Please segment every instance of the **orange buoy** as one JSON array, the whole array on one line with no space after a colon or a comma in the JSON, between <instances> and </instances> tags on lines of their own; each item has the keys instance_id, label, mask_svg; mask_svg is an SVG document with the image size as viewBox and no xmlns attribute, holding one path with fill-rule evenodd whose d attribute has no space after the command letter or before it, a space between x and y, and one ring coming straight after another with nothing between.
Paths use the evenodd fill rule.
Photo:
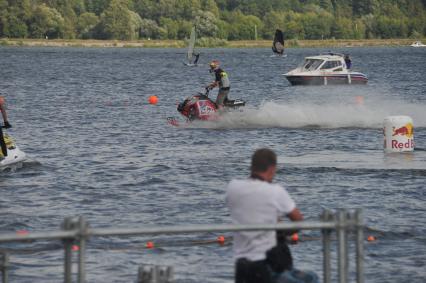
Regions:
<instances>
[{"instance_id":1,"label":"orange buoy","mask_svg":"<svg viewBox=\"0 0 426 283\"><path fill-rule=\"evenodd\" d=\"M219 244L224 244L225 242L225 237L223 236L218 236L217 241Z\"/></svg>"},{"instance_id":2,"label":"orange buoy","mask_svg":"<svg viewBox=\"0 0 426 283\"><path fill-rule=\"evenodd\" d=\"M297 243L299 241L299 237L297 233L293 233L295 234L292 234L291 239L292 242Z\"/></svg>"},{"instance_id":3,"label":"orange buoy","mask_svg":"<svg viewBox=\"0 0 426 283\"><path fill-rule=\"evenodd\" d=\"M148 102L153 105L157 104L158 102L158 97L154 95L153 95L148 98Z\"/></svg>"},{"instance_id":4,"label":"orange buoy","mask_svg":"<svg viewBox=\"0 0 426 283\"><path fill-rule=\"evenodd\" d=\"M154 248L154 243L150 241L151 242L147 242L146 244L146 248L150 249Z\"/></svg>"},{"instance_id":5,"label":"orange buoy","mask_svg":"<svg viewBox=\"0 0 426 283\"><path fill-rule=\"evenodd\" d=\"M376 240L376 238L374 236L370 235L369 237L368 235L367 241L372 242Z\"/></svg>"},{"instance_id":6,"label":"orange buoy","mask_svg":"<svg viewBox=\"0 0 426 283\"><path fill-rule=\"evenodd\" d=\"M26 230L17 230L16 233L18 235L27 235L30 233Z\"/></svg>"},{"instance_id":7,"label":"orange buoy","mask_svg":"<svg viewBox=\"0 0 426 283\"><path fill-rule=\"evenodd\" d=\"M355 98L356 104L360 106L360 105L364 105L364 97L362 96L356 96Z\"/></svg>"}]
</instances>

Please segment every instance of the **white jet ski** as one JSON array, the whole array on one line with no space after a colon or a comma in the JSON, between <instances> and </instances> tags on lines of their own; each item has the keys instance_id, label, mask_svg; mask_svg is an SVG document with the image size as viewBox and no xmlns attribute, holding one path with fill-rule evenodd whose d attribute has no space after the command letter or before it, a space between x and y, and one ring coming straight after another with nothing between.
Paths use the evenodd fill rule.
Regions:
<instances>
[{"instance_id":1,"label":"white jet ski","mask_svg":"<svg viewBox=\"0 0 426 283\"><path fill-rule=\"evenodd\" d=\"M18 148L14 141L9 135L5 134L4 133L4 138L7 149L7 157L3 156L3 154L0 149L0 171L13 166L15 164L22 162L26 160L26 154Z\"/></svg>"}]
</instances>

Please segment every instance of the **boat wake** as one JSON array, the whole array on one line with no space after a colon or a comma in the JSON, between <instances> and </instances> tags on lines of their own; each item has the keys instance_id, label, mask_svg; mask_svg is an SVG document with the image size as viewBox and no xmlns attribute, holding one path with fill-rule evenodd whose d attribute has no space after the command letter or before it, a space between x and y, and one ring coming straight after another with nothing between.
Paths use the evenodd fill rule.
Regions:
<instances>
[{"instance_id":1,"label":"boat wake","mask_svg":"<svg viewBox=\"0 0 426 283\"><path fill-rule=\"evenodd\" d=\"M281 102L267 101L263 103L257 108L246 107L243 111L237 112L231 112L224 115L218 121L212 122L196 122L190 127L215 128L258 128L271 127L294 128L314 127L321 128L381 128L385 117L391 115L406 115L412 117L416 127L426 127L426 117L424 114L425 104L403 102L399 101L372 101L364 102L363 98L357 97L349 102L334 102L325 104L321 104L306 102Z\"/></svg>"}]
</instances>

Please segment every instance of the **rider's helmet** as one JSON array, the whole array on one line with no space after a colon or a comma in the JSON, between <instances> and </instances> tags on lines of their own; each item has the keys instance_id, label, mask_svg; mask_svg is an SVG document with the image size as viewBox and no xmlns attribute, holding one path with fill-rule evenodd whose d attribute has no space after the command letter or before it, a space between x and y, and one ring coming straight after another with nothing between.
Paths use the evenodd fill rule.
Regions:
<instances>
[{"instance_id":1,"label":"rider's helmet","mask_svg":"<svg viewBox=\"0 0 426 283\"><path fill-rule=\"evenodd\" d=\"M218 60L214 60L210 62L209 65L211 70L214 70L218 68L220 64Z\"/></svg>"}]
</instances>

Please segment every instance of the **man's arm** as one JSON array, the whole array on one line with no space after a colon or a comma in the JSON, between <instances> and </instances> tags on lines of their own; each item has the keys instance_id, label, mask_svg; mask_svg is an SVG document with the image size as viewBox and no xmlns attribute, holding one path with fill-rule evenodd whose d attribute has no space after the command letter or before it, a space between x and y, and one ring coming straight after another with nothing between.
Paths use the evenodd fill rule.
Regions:
<instances>
[{"instance_id":1,"label":"man's arm","mask_svg":"<svg viewBox=\"0 0 426 283\"><path fill-rule=\"evenodd\" d=\"M291 212L287 214L287 217L292 221L303 221L303 216L299 209L298 208L294 208ZM283 233L281 237L289 236L293 234L298 232L300 230L291 230L289 231L285 231L287 232Z\"/></svg>"},{"instance_id":2,"label":"man's arm","mask_svg":"<svg viewBox=\"0 0 426 283\"><path fill-rule=\"evenodd\" d=\"M287 217L292 221L303 221L303 216L299 209L298 208L294 208L291 212L287 214Z\"/></svg>"},{"instance_id":3,"label":"man's arm","mask_svg":"<svg viewBox=\"0 0 426 283\"><path fill-rule=\"evenodd\" d=\"M3 103L1 103L3 101L0 101L0 112L2 113L3 118L4 122L8 121L6 111L4 107Z\"/></svg>"},{"instance_id":4,"label":"man's arm","mask_svg":"<svg viewBox=\"0 0 426 283\"><path fill-rule=\"evenodd\" d=\"M213 89L214 88L219 84L218 81L216 81L212 82L212 83L208 85L208 88Z\"/></svg>"},{"instance_id":5,"label":"man's arm","mask_svg":"<svg viewBox=\"0 0 426 283\"><path fill-rule=\"evenodd\" d=\"M2 115L4 124L5 129L6 128L10 128L12 127L10 123L9 124L8 120L5 107L4 102L4 98L0 96L0 111Z\"/></svg>"}]
</instances>

